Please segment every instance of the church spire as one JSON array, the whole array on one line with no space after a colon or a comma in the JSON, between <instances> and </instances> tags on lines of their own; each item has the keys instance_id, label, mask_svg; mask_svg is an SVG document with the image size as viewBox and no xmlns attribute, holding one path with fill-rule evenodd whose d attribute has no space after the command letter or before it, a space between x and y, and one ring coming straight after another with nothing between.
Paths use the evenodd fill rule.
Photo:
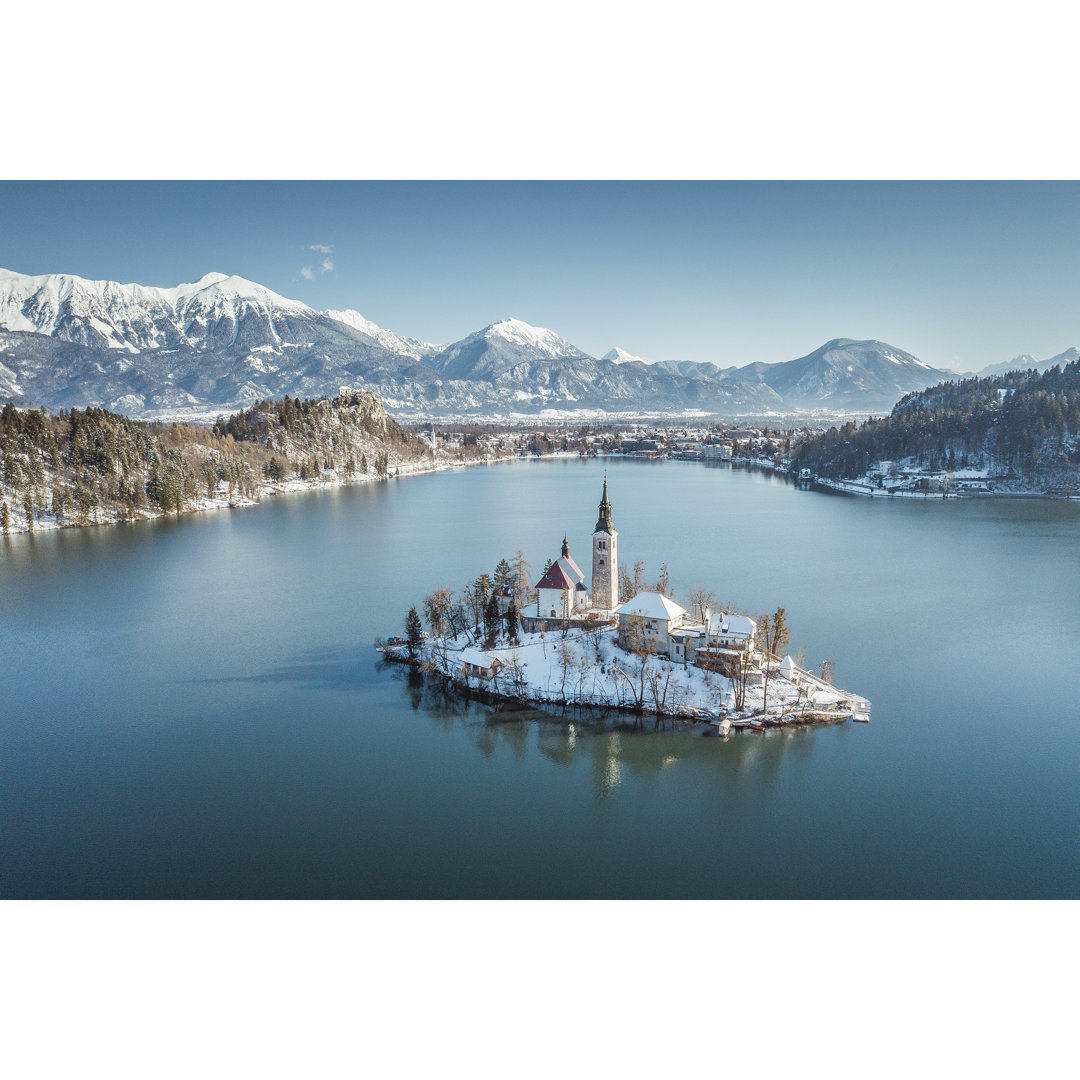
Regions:
<instances>
[{"instance_id":1,"label":"church spire","mask_svg":"<svg viewBox=\"0 0 1080 1080\"><path fill-rule=\"evenodd\" d=\"M606 474L605 472L602 498L599 508L599 514L597 523L594 532L600 532L602 531L611 532L614 530L611 513L612 509L608 496Z\"/></svg>"}]
</instances>

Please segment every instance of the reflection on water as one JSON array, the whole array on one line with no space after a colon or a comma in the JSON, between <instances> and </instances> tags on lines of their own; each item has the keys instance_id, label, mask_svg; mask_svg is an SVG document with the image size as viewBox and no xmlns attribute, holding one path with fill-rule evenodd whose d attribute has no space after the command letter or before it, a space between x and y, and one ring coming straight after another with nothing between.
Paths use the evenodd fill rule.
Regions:
<instances>
[{"instance_id":1,"label":"reflection on water","mask_svg":"<svg viewBox=\"0 0 1080 1080\"><path fill-rule=\"evenodd\" d=\"M801 491L774 474L696 464L566 460L521 462L272 500L251 511L0 539L0 896L60 897L1075 896L1080 830L1080 742L1074 675L1080 661L1080 505L1061 502L859 501ZM735 734L726 741L621 715L488 707L403 668L383 668L371 643L402 630L406 611L439 585L456 590L521 547L536 572L566 533L578 559L587 545L605 468L625 562L644 561L650 579L667 563L677 600L699 585L753 612L786 608L794 640L812 663L835 659L840 683L874 701L873 723Z\"/></svg>"},{"instance_id":2,"label":"reflection on water","mask_svg":"<svg viewBox=\"0 0 1080 1080\"><path fill-rule=\"evenodd\" d=\"M401 665L383 665L402 686L414 711L423 711L440 731L460 730L485 758L491 759L499 746L507 746L517 759L524 759L533 746L545 760L560 768L587 767L595 796L605 800L621 785L625 774L639 778L678 769L702 772L710 782L737 791L741 788L769 789L787 757L810 762L815 731L812 727L773 728L762 731L736 731L726 739L717 738L703 725L675 721L676 730L654 731L652 719L601 710L522 707L511 703L487 704L471 699L438 676L412 671ZM851 730L852 724L830 725L830 731Z\"/></svg>"}]
</instances>

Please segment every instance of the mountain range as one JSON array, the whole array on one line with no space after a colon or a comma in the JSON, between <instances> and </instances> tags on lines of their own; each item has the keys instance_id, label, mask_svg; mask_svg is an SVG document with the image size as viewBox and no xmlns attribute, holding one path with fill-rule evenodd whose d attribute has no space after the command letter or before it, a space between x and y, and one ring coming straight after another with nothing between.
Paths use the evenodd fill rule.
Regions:
<instances>
[{"instance_id":1,"label":"mountain range","mask_svg":"<svg viewBox=\"0 0 1080 1080\"><path fill-rule=\"evenodd\" d=\"M342 384L370 388L402 419L539 415L554 418L610 413L819 414L887 412L903 394L956 376L885 343L836 338L805 356L782 363L723 367L710 363L662 361L651 364L618 348L596 359L551 331L510 317L448 345L424 342L383 329L353 310L317 310L243 278L213 272L192 283L166 288L90 280L63 274L29 276L0 269L0 400L57 409L95 405L140 418L213 416L266 399L335 395Z\"/></svg>"}]
</instances>

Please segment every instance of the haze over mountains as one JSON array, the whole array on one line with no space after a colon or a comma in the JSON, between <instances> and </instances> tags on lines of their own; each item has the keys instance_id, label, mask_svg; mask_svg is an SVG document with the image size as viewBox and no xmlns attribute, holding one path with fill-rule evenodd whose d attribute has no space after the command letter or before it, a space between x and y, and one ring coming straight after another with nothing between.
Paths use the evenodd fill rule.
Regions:
<instances>
[{"instance_id":1,"label":"haze over mountains","mask_svg":"<svg viewBox=\"0 0 1080 1080\"><path fill-rule=\"evenodd\" d=\"M618 348L596 359L552 331L508 317L449 345L422 342L381 328L356 311L319 311L242 278L212 272L194 283L165 288L87 280L63 273L31 277L0 269L0 400L57 409L95 405L136 417L210 416L269 398L334 396L341 385L362 385L375 391L399 418L618 413L802 414L886 413L904 393L956 377L886 343L838 338L797 359L782 363L723 367L709 363L665 361L650 364Z\"/></svg>"}]
</instances>

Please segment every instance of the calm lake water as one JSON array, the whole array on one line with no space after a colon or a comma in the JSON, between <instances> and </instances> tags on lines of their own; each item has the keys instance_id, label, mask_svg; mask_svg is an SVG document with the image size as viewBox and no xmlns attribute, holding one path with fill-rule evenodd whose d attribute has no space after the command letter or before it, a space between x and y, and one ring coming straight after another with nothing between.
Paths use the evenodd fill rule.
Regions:
<instances>
[{"instance_id":1,"label":"calm lake water","mask_svg":"<svg viewBox=\"0 0 1080 1080\"><path fill-rule=\"evenodd\" d=\"M115 527L0 538L0 897L1077 897L1080 886L1080 505L1039 500L896 502L803 493L777 477L694 464L562 460L513 463L269 500L257 508ZM873 700L872 723L709 738L685 734L605 730L552 714L497 712L448 697L381 665L372 640L401 630L406 609L440 583L456 588L522 547L537 573L566 535L584 567L606 466L623 563L642 558L653 578L666 560L677 599L698 584L753 612L787 607L794 649L804 645L809 664L835 659L837 683Z\"/></svg>"}]
</instances>

